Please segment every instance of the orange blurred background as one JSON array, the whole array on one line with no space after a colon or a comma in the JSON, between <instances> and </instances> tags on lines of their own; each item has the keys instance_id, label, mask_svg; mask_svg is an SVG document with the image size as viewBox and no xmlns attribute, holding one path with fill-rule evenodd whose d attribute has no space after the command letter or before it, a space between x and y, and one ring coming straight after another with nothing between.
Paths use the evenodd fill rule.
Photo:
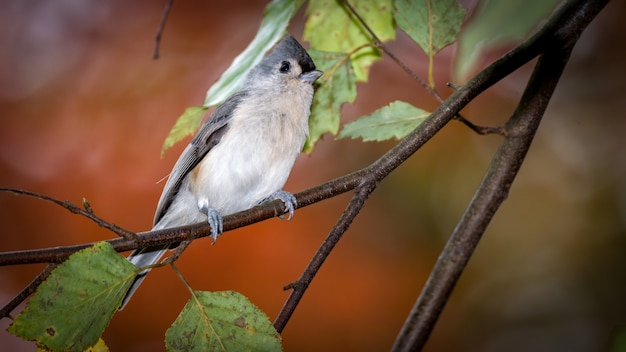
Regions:
<instances>
[{"instance_id":1,"label":"orange blurred background","mask_svg":"<svg viewBox=\"0 0 626 352\"><path fill-rule=\"evenodd\" d=\"M202 104L206 90L255 35L266 2L174 2L163 36L160 60L152 60L153 40L165 2L12 1L0 3L0 187L20 188L80 204L84 196L98 216L132 231L148 231L163 184L156 183L169 173L185 142L159 157L161 145L171 126L187 106ZM426 347L430 351L576 351L607 350L626 321L626 136L624 2L612 2L583 34L510 196L495 217ZM354 350L369 351L388 350L416 299L440 251L475 190L501 138L494 136L478 136L454 121L381 184L313 282L282 335L286 351ZM297 278L341 213L351 196L344 195L298 210L290 223L274 219L225 234L213 247L207 239L196 241L179 260L178 266L195 290L238 290L274 319L288 294L281 288ZM103 337L112 351L164 351L164 334L188 299L188 292L169 267L153 271L126 309L116 314ZM113 238L112 234L83 218L42 201L0 193L1 251L68 245ZM367 165L395 144L340 140L326 136L311 156L301 155L285 188L294 193ZM432 110L437 103L388 59L373 66L369 83L360 85L357 103L344 107L344 122L365 114L396 99ZM503 124L511 113L532 67L526 66L466 107L464 115L478 124ZM7 302L43 268L40 264L0 268L0 304ZM389 47L425 78L428 61L406 36L401 34ZM0 345L5 351L35 351L35 346L3 331L11 322L1 320ZM448 48L438 57L436 74L440 91L449 94L445 86L454 48ZM303 22L302 12L289 29L299 39Z\"/></svg>"}]
</instances>

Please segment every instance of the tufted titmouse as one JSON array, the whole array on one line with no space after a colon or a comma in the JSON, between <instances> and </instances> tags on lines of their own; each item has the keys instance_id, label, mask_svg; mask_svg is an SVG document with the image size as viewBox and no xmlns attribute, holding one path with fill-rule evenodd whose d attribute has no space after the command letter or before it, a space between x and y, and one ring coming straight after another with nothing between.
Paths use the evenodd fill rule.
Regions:
<instances>
[{"instance_id":1,"label":"tufted titmouse","mask_svg":"<svg viewBox=\"0 0 626 352\"><path fill-rule=\"evenodd\" d=\"M279 199L283 201L291 219L296 203L295 197L282 189L308 135L308 119L314 91L312 83L322 75L305 50L292 36L288 35L274 47L273 51L249 72L241 89L219 106L202 126L176 162L162 193L155 214L153 230L192 224L208 220L212 229L211 237L215 240L222 232L222 216L245 210L268 200ZM177 244L134 250L127 259L140 268L157 263L165 252ZM122 309L148 273L148 268L139 274L123 300Z\"/></svg>"}]
</instances>

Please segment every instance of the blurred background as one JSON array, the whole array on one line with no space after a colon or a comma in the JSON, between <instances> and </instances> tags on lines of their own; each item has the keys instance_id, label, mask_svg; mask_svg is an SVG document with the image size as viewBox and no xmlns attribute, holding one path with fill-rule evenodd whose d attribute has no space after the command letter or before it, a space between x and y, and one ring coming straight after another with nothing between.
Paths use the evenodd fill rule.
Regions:
<instances>
[{"instance_id":1,"label":"blurred background","mask_svg":"<svg viewBox=\"0 0 626 352\"><path fill-rule=\"evenodd\" d=\"M152 60L153 39L166 1L10 1L0 3L0 187L20 188L80 204L84 196L98 216L132 231L148 231L165 178L187 141L176 146L160 158L161 145L170 128L187 106L202 104L207 89L255 36L266 1L227 2L186 1L174 2L163 36L160 60ZM533 145L506 202L495 216L426 346L427 351L595 351L612 349L626 322L626 138L624 2L612 1L582 35ZM388 351L420 291L438 255L480 181L501 138L497 136L478 136L458 122L452 122L407 162L383 181L314 280L283 334L285 351L356 350ZM290 223L274 219L225 234L213 247L206 238L193 243L177 264L195 290L238 290L274 319L288 294L281 288L297 278L351 198L347 194L298 210ZM153 271L126 309L116 314L103 337L112 351L164 351L164 334L188 299L187 290L169 267ZM9 251L76 244L113 238L112 234L81 217L42 201L0 193L0 251ZM364 143L325 136L312 155L301 155L285 188L295 193L368 165L396 143ZM369 84L360 84L356 103L344 107L343 122L369 113L394 100L403 100L432 111L438 104L388 59L373 65ZM504 123L513 110L531 70L530 64L477 98L462 113L477 124L496 125ZM40 265L0 267L0 304L5 304L44 267ZM388 46L422 77L427 77L427 58L402 33ZM455 48L451 46L436 58L437 85L444 96L450 93L445 87ZM0 347L13 351L36 351L35 345L7 334L8 319L0 320ZM303 26L302 12L289 29L299 39ZM482 58L484 66L509 48L505 47Z\"/></svg>"}]
</instances>

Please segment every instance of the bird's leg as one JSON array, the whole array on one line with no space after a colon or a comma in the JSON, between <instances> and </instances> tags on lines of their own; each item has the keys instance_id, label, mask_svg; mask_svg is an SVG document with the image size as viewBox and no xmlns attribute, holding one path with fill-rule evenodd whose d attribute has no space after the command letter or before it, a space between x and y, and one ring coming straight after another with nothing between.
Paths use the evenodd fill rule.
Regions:
<instances>
[{"instance_id":1,"label":"bird's leg","mask_svg":"<svg viewBox=\"0 0 626 352\"><path fill-rule=\"evenodd\" d=\"M207 215L207 220L211 228L211 234L210 236L213 240L212 244L216 244L215 243L217 239L223 232L223 221L222 217L217 210L208 206L208 204L200 204L199 209L201 212Z\"/></svg>"}]
</instances>

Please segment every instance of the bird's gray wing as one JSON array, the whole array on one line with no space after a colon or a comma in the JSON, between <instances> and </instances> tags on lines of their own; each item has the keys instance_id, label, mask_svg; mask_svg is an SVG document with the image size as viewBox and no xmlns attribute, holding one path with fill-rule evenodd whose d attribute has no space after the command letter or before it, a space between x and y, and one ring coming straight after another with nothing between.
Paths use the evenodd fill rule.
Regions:
<instances>
[{"instance_id":1,"label":"bird's gray wing","mask_svg":"<svg viewBox=\"0 0 626 352\"><path fill-rule=\"evenodd\" d=\"M184 150L177 161L165 185L158 204L154 219L154 226L165 215L179 191L183 181L187 174L197 166L198 164L211 149L220 142L221 138L228 128L234 112L240 101L246 96L245 92L240 91L232 96L219 106L215 110L201 127L190 143Z\"/></svg>"}]
</instances>

